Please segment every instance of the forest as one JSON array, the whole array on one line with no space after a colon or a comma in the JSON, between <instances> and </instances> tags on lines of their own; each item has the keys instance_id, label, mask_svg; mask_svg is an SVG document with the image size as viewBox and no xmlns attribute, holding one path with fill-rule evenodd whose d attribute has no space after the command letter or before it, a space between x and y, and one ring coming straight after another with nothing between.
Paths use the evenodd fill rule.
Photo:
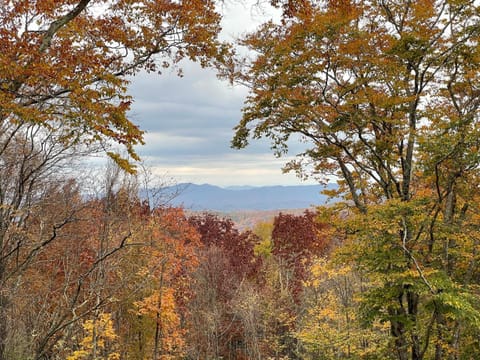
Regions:
<instances>
[{"instance_id":1,"label":"forest","mask_svg":"<svg viewBox=\"0 0 480 360\"><path fill-rule=\"evenodd\" d=\"M480 358L480 4L474 0L265 0L281 14L231 43L220 38L223 0L0 0L0 360L95 359L122 360L296 359L301 360L342 359L455 360ZM238 230L230 219L207 213L188 214L182 209L169 206L135 149L145 141L145 133L128 115L134 98L127 91L132 77L144 72L156 77L169 67L181 74L181 62L187 60L217 71L220 78L248 88L242 115L232 133L232 147L242 149L261 137L270 141L272 152L279 157L287 155L291 141L297 139L307 147L283 168L322 183L337 183L324 193L340 201L295 215L280 213L270 222L259 222L250 229ZM99 171L90 171L88 158L105 155L111 160Z\"/></svg>"}]
</instances>

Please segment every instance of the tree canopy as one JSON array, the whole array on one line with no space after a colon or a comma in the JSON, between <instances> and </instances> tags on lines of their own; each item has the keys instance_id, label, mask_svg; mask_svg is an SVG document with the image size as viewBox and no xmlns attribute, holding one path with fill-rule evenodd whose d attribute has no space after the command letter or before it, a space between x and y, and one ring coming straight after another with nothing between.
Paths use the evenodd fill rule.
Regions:
<instances>
[{"instance_id":1,"label":"tree canopy","mask_svg":"<svg viewBox=\"0 0 480 360\"><path fill-rule=\"evenodd\" d=\"M108 144L113 142L124 147L133 159L138 159L133 146L142 142L142 131L126 116L132 99L126 92L128 77L141 71L156 72L177 63L184 58L200 61L204 66L221 54L221 47L216 37L220 29L220 16L215 10L215 2L195 0L181 1L153 1L97 0L23 1L1 1L0 22L2 26L0 33L0 128L3 133L12 134L31 124L47 129L61 129L56 140L62 143L100 144L108 150ZM129 171L131 166L114 151L108 151L109 155ZM3 138L0 149L5 146Z\"/></svg>"},{"instance_id":2,"label":"tree canopy","mask_svg":"<svg viewBox=\"0 0 480 360\"><path fill-rule=\"evenodd\" d=\"M287 152L289 137L299 133L309 147L285 168L316 177L323 181L338 180L339 188L330 195L345 197L344 212L339 214L341 206L324 210L325 217L337 224L338 234L349 245L348 260L355 259L358 267L376 281L376 286L364 295L364 314L366 319L378 319L389 324L395 353L398 359L444 358L446 353L459 355L467 347L468 339L462 346L457 334L476 322L479 307L474 277L477 270L478 233L477 233L479 157L480 55L480 9L476 1L423 0L414 2L389 0L375 1L332 0L328 1L292 1L284 4L285 13L280 23L267 22L257 31L246 36L241 43L256 54L252 59L237 59L237 66L230 74L233 80L247 84L250 88L242 119L235 129L233 147L246 147L251 138L269 137L273 149L279 156Z\"/></svg>"},{"instance_id":3,"label":"tree canopy","mask_svg":"<svg viewBox=\"0 0 480 360\"><path fill-rule=\"evenodd\" d=\"M104 305L109 295L83 296L89 277L99 275L100 283L104 277L107 260L125 247L132 234L127 232L116 245L111 246L109 225L104 227L105 233L97 239L101 244L99 252L87 251L73 261L67 260L68 265L82 263L73 272L78 273L76 284L72 286L73 273L67 274L62 294L48 305L52 312L37 312L39 321L30 320L27 314L21 318L13 316L20 308L14 295L29 287L20 280L25 273L33 273L32 279L41 274L44 251L54 254L64 238L77 239L65 229L76 222L85 205L76 182L69 179L64 167L77 157L99 151L105 152L126 172L135 172L134 163L124 158L138 160L134 146L143 143L143 131L127 117L133 98L126 92L129 79L141 71L159 72L168 67L178 68L178 62L186 58L207 65L221 59L226 49L218 40L220 15L215 8L215 1L193 0L168 1L94 0L0 0L0 296L0 359L22 357L24 338L16 333L23 325L37 334L26 347L35 352L35 358L44 358L56 344L62 331ZM61 189L75 188L75 197L61 193ZM122 225L116 224L116 234L123 234ZM44 281L53 281L50 271L43 271L51 277ZM109 319L104 318L105 326L109 326ZM88 311L79 311L83 304ZM50 207L58 209L52 215ZM16 319L20 326L11 325ZM62 266L60 257L56 262Z\"/></svg>"}]
</instances>

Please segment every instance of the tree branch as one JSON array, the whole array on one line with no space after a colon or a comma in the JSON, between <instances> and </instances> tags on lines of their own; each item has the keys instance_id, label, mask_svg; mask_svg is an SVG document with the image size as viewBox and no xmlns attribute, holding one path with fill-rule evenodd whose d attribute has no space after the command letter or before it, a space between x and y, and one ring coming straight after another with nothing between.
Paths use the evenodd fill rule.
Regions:
<instances>
[{"instance_id":1,"label":"tree branch","mask_svg":"<svg viewBox=\"0 0 480 360\"><path fill-rule=\"evenodd\" d=\"M78 16L86 7L92 0L80 0L76 7L67 14L51 23L47 31L46 32L41 44L39 50L42 53L47 50L50 46L53 38L58 31L67 24Z\"/></svg>"}]
</instances>

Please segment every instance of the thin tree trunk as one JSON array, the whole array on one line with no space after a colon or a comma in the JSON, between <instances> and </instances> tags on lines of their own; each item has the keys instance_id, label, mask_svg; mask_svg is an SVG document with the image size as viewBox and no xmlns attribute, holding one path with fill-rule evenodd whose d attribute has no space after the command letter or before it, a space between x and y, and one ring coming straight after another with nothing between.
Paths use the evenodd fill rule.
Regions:
<instances>
[{"instance_id":1,"label":"thin tree trunk","mask_svg":"<svg viewBox=\"0 0 480 360\"><path fill-rule=\"evenodd\" d=\"M158 307L156 318L155 338L153 360L158 360L158 354L162 355L163 349L162 339L163 333L161 313L162 303L163 289L164 277L165 261L163 261L162 264L160 277Z\"/></svg>"},{"instance_id":2,"label":"thin tree trunk","mask_svg":"<svg viewBox=\"0 0 480 360\"><path fill-rule=\"evenodd\" d=\"M394 338L395 348L397 354L398 360L408 360L408 355L407 342L405 336L405 331L404 324L400 321L394 320L395 318L400 317L405 315L403 308L398 309L390 308L389 311L390 316L393 318L390 322L390 326L391 334Z\"/></svg>"},{"instance_id":3,"label":"thin tree trunk","mask_svg":"<svg viewBox=\"0 0 480 360\"><path fill-rule=\"evenodd\" d=\"M2 249L4 248L5 234L5 223L2 217L0 217L0 282L0 360L9 360L6 357L6 342L8 330L7 325L7 309L9 301L4 287L5 269L5 259L3 258Z\"/></svg>"},{"instance_id":4,"label":"thin tree trunk","mask_svg":"<svg viewBox=\"0 0 480 360\"><path fill-rule=\"evenodd\" d=\"M406 295L407 299L408 307L408 314L411 319L411 321L415 324L417 323L418 307L419 295L409 290ZM412 330L411 338L412 342L411 349L411 356L412 360L422 360L423 356L420 349L420 342L416 327L416 325Z\"/></svg>"},{"instance_id":5,"label":"thin tree trunk","mask_svg":"<svg viewBox=\"0 0 480 360\"><path fill-rule=\"evenodd\" d=\"M6 342L8 330L7 329L7 314L8 298L4 293L4 289L0 289L0 360L8 360L6 357ZM2 271L0 267L0 276Z\"/></svg>"}]
</instances>

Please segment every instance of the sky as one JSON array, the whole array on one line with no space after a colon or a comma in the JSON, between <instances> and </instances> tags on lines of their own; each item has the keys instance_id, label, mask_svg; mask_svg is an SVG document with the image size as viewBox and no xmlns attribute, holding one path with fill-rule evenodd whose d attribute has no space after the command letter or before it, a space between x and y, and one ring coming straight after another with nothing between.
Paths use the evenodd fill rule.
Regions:
<instances>
[{"instance_id":1,"label":"sky","mask_svg":"<svg viewBox=\"0 0 480 360\"><path fill-rule=\"evenodd\" d=\"M129 91L135 100L129 117L146 132L144 146L136 148L146 165L152 168L154 174L171 179L178 183L189 182L200 184L206 183L221 186L249 185L253 186L274 185L303 185L315 183L303 182L293 174L285 174L280 170L288 158L277 159L270 150L268 141L251 141L247 149L237 150L229 148L234 133L233 128L241 118L241 109L248 90L239 86L232 86L216 77L212 69L202 69L196 63L184 62L182 66L184 76L180 79L174 71L166 70L162 75L148 74L139 74L132 81ZM225 14L222 37L227 38L235 37L246 31L253 30L264 17L258 10L252 11L251 7L235 3L230 3L223 8Z\"/></svg>"}]
</instances>

